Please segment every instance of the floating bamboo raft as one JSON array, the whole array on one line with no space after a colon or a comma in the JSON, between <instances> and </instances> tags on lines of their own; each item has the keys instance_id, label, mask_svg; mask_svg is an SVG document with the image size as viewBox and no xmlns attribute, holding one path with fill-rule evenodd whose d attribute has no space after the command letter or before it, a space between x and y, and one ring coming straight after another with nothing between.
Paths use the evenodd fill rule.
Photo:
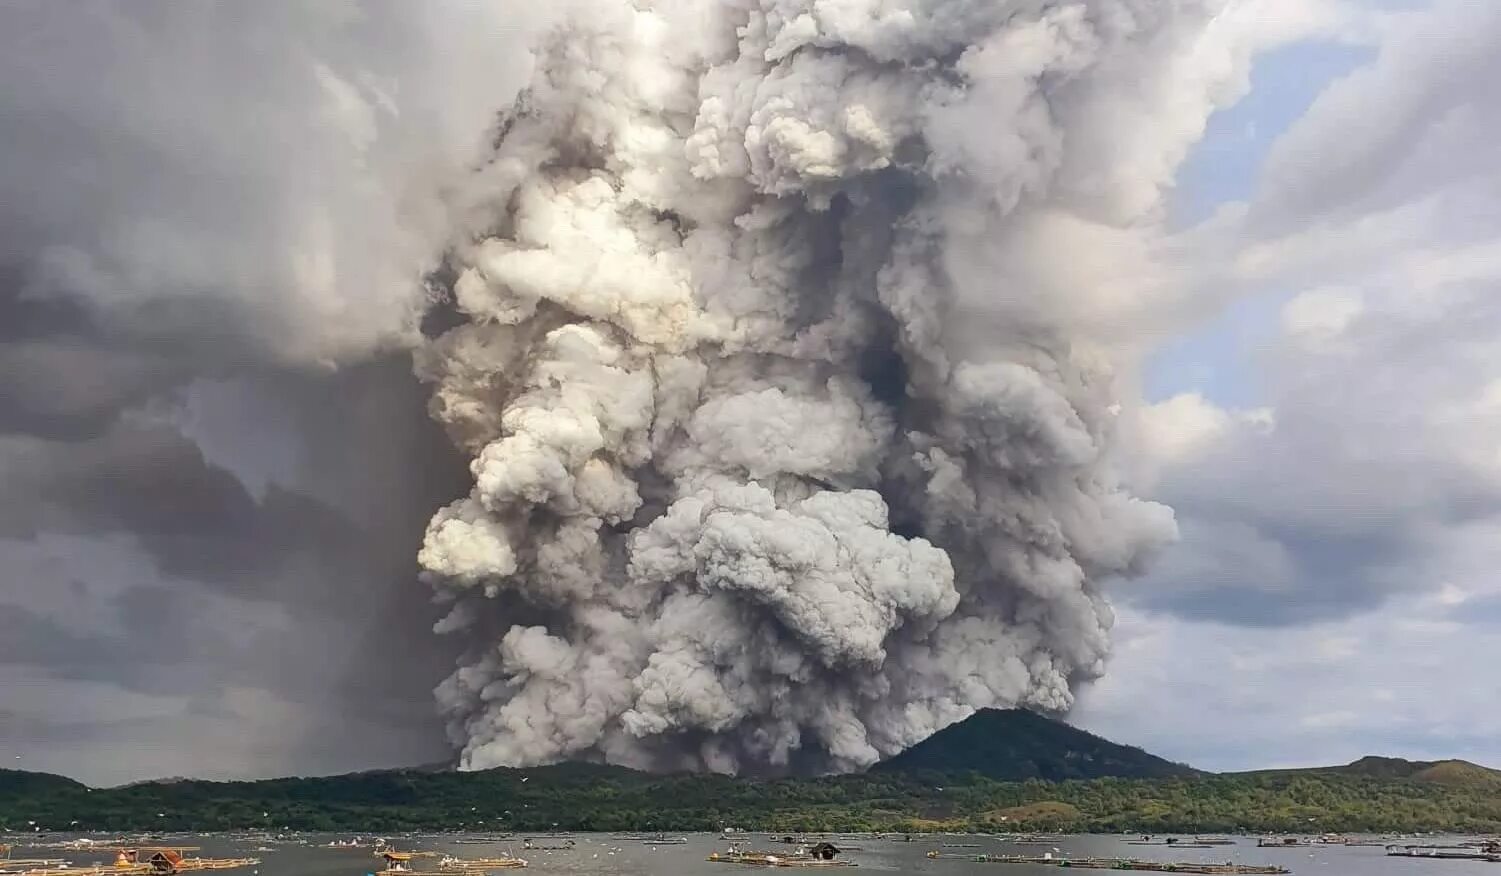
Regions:
<instances>
[{"instance_id":1,"label":"floating bamboo raft","mask_svg":"<svg viewBox=\"0 0 1501 876\"><path fill-rule=\"evenodd\" d=\"M7 876L137 876L154 872L149 865L134 865L125 867L107 866L69 866L64 862L54 862L42 867L15 870L9 869L0 869L0 874Z\"/></svg>"},{"instance_id":2,"label":"floating bamboo raft","mask_svg":"<svg viewBox=\"0 0 1501 876\"><path fill-rule=\"evenodd\" d=\"M149 863L116 863L107 865L75 866L59 861L33 862L4 862L6 866L0 869L0 876L147 876L152 873L167 876L189 872L236 869L258 865L260 861L254 858L216 859L187 858L168 866L156 865ZM19 869L12 869L12 864L27 864L38 863L44 866L29 866Z\"/></svg>"},{"instance_id":3,"label":"floating bamboo raft","mask_svg":"<svg viewBox=\"0 0 1501 876\"><path fill-rule=\"evenodd\" d=\"M465 872L488 872L493 870L523 868L527 867L527 862L523 859L512 857L468 859L440 862L440 869L446 873Z\"/></svg>"},{"instance_id":4,"label":"floating bamboo raft","mask_svg":"<svg viewBox=\"0 0 1501 876\"><path fill-rule=\"evenodd\" d=\"M60 868L67 866L67 862L63 859L0 859L0 874L9 874L39 869Z\"/></svg>"},{"instance_id":5,"label":"floating bamboo raft","mask_svg":"<svg viewBox=\"0 0 1501 876\"><path fill-rule=\"evenodd\" d=\"M187 858L176 865L171 872L178 873L205 870L225 870L260 865L260 860L256 858L218 859Z\"/></svg>"},{"instance_id":6,"label":"floating bamboo raft","mask_svg":"<svg viewBox=\"0 0 1501 876\"><path fill-rule=\"evenodd\" d=\"M1221 876L1279 876L1292 872L1284 868L1275 866L1186 862L1163 862L1108 858L1057 858L1050 856L967 855L947 855L937 851L928 852L928 858L961 859L981 863L1017 864L1077 869L1117 870L1193 874L1217 874Z\"/></svg>"}]
</instances>

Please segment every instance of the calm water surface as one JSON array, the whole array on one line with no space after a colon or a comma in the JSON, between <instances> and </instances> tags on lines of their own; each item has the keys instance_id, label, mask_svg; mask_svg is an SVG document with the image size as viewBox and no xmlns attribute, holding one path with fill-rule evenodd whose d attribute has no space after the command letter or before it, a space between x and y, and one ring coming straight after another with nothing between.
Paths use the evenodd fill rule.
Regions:
<instances>
[{"instance_id":1,"label":"calm water surface","mask_svg":"<svg viewBox=\"0 0 1501 876\"><path fill-rule=\"evenodd\" d=\"M979 876L1058 876L1059 868L979 863L958 858L931 860L925 854L935 848L952 855L993 854L1119 857L1166 861L1206 861L1280 865L1309 876L1501 876L1501 866L1479 861L1418 860L1386 857L1381 847L1333 846L1259 849L1254 838L1239 838L1237 845L1194 849L1128 844L1127 838L1110 836L1072 836L1051 838L1047 845L1021 845L990 837L929 837L907 842L832 837L840 846L858 846L844 857L860 866L855 872L919 873ZM401 850L431 850L463 857L485 857L508 852L529 860L531 874L624 874L628 876L678 876L767 872L768 868L710 863L704 857L728 845L715 834L685 834L685 845L658 845L608 834L570 834L576 846L565 850L523 850L521 839L486 844L458 843L453 835L392 838ZM226 876L362 876L380 867L369 849L342 850L317 847L338 836L310 835L306 845L275 844L257 851L260 841L224 836L175 836L163 842L202 846L201 856L255 856L263 861L258 868L226 872ZM105 856L76 852L34 851L18 845L14 857L65 856L77 865ZM779 847L763 834L748 834L750 848L771 850ZM560 846L565 840L538 836L537 843ZM1451 840L1424 840L1446 844Z\"/></svg>"}]
</instances>

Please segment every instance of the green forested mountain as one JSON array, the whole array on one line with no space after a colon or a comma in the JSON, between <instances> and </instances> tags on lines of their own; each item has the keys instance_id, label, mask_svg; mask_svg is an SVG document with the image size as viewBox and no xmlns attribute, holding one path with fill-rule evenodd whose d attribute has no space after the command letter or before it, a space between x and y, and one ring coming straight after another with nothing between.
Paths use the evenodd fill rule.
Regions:
<instances>
[{"instance_id":1,"label":"green forested mountain","mask_svg":"<svg viewBox=\"0 0 1501 876\"><path fill-rule=\"evenodd\" d=\"M971 771L992 779L1018 781L1033 779L1056 781L1110 777L1131 778L1160 778L1195 775L1195 769L1159 758L1135 747L1120 745L1055 720L1022 709L983 709L967 719L942 730L873 768L882 772L921 772L959 773Z\"/></svg>"},{"instance_id":2,"label":"green forested mountain","mask_svg":"<svg viewBox=\"0 0 1501 876\"><path fill-rule=\"evenodd\" d=\"M1457 760L1424 763L1368 758L1342 767L1207 775L1026 713L988 712L955 726L866 774L817 778L755 779L705 775L654 776L617 767L583 764L459 773L427 770L395 770L316 778L288 778L249 782L168 781L95 790L61 777L0 770L0 831L26 829L32 821L42 830L213 830L267 828L385 832L407 829L496 830L711 830L726 826L779 830L1029 830L1191 832L1451 831L1501 833L1501 800L1495 772Z\"/></svg>"}]
</instances>

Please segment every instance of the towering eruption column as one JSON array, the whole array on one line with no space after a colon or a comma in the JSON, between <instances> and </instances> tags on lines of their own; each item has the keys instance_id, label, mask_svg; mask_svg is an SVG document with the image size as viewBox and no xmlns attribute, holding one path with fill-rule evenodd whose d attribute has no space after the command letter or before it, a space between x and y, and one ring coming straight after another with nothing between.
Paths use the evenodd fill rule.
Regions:
<instances>
[{"instance_id":1,"label":"towering eruption column","mask_svg":"<svg viewBox=\"0 0 1501 876\"><path fill-rule=\"evenodd\" d=\"M434 387L432 411L473 459L474 490L433 517L420 556L425 579L452 608L438 630L465 637L471 651L437 693L467 769L591 758L643 768L760 772L857 769L985 706L1070 707L1071 685L1102 673L1112 616L1096 582L1131 570L1176 533L1170 510L1123 494L1105 465L1113 409L1108 365L1077 317L1091 297L1049 279L1048 230L1062 221L1131 221L1141 190L1086 166L1100 145L1098 98L1139 57L1207 20L1198 3L968 0L605 0L574 4L538 51L535 78L504 121L493 161L475 181L488 193L488 232L457 247L453 302L463 319L420 353L419 374Z\"/></svg>"}]
</instances>

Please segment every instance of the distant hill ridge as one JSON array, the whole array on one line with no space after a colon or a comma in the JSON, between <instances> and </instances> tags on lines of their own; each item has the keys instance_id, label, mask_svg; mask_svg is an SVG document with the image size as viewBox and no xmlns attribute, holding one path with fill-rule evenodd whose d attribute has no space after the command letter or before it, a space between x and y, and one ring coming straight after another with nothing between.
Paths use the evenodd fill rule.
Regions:
<instances>
[{"instance_id":1,"label":"distant hill ridge","mask_svg":"<svg viewBox=\"0 0 1501 876\"><path fill-rule=\"evenodd\" d=\"M1345 765L1296 769L1251 771L1243 775L1309 775L1359 777L1386 780L1406 780L1457 787L1494 788L1501 792L1501 771L1458 759L1431 761L1412 761L1399 758L1367 756Z\"/></svg>"},{"instance_id":2,"label":"distant hill ridge","mask_svg":"<svg viewBox=\"0 0 1501 876\"><path fill-rule=\"evenodd\" d=\"M86 786L74 780L63 776L45 773L21 771L0 768L0 798L19 797L60 791L81 790Z\"/></svg>"},{"instance_id":3,"label":"distant hill ridge","mask_svg":"<svg viewBox=\"0 0 1501 876\"><path fill-rule=\"evenodd\" d=\"M1113 777L1124 778L1166 778L1197 775L1200 771L1150 754L1137 747L1121 745L1039 714L1021 709L983 709L968 718L942 730L873 768L874 772L904 772L975 773L1000 781L1039 779L1051 781Z\"/></svg>"},{"instance_id":4,"label":"distant hill ridge","mask_svg":"<svg viewBox=\"0 0 1501 876\"><path fill-rule=\"evenodd\" d=\"M1139 747L1118 744L1055 719L1023 709L983 709L869 769L875 775L923 773L974 774L998 781L1063 781L1105 778L1158 779L1217 775L1150 754ZM440 763L329 776L275 778L225 782L178 777L131 782L115 790L147 792L178 785L197 790L260 787L316 796L333 788L358 790L352 796L373 792L375 797L389 796L393 788L409 788L428 777L444 785L474 783L507 786L535 778L556 786L574 786L652 778L629 768L569 761L555 765L525 769L503 768L461 774ZM1307 776L1402 781L1501 791L1501 771L1459 759L1420 761L1368 755L1345 765L1261 770L1219 774L1226 777L1288 777ZM86 785L65 776L0 768L0 799L85 791Z\"/></svg>"},{"instance_id":5,"label":"distant hill ridge","mask_svg":"<svg viewBox=\"0 0 1501 876\"><path fill-rule=\"evenodd\" d=\"M1035 713L985 709L862 774L809 778L745 778L699 774L651 775L620 767L586 763L462 772L416 768L316 777L234 782L165 780L94 790L63 776L0 770L0 830L186 831L256 828L370 832L409 830L717 830L727 825L778 831L1068 830L1078 832L1222 833L1295 831L1501 833L1501 772L1458 760L1418 762L1372 756L1342 766L1229 774L1204 773L1110 741Z\"/></svg>"}]
</instances>

